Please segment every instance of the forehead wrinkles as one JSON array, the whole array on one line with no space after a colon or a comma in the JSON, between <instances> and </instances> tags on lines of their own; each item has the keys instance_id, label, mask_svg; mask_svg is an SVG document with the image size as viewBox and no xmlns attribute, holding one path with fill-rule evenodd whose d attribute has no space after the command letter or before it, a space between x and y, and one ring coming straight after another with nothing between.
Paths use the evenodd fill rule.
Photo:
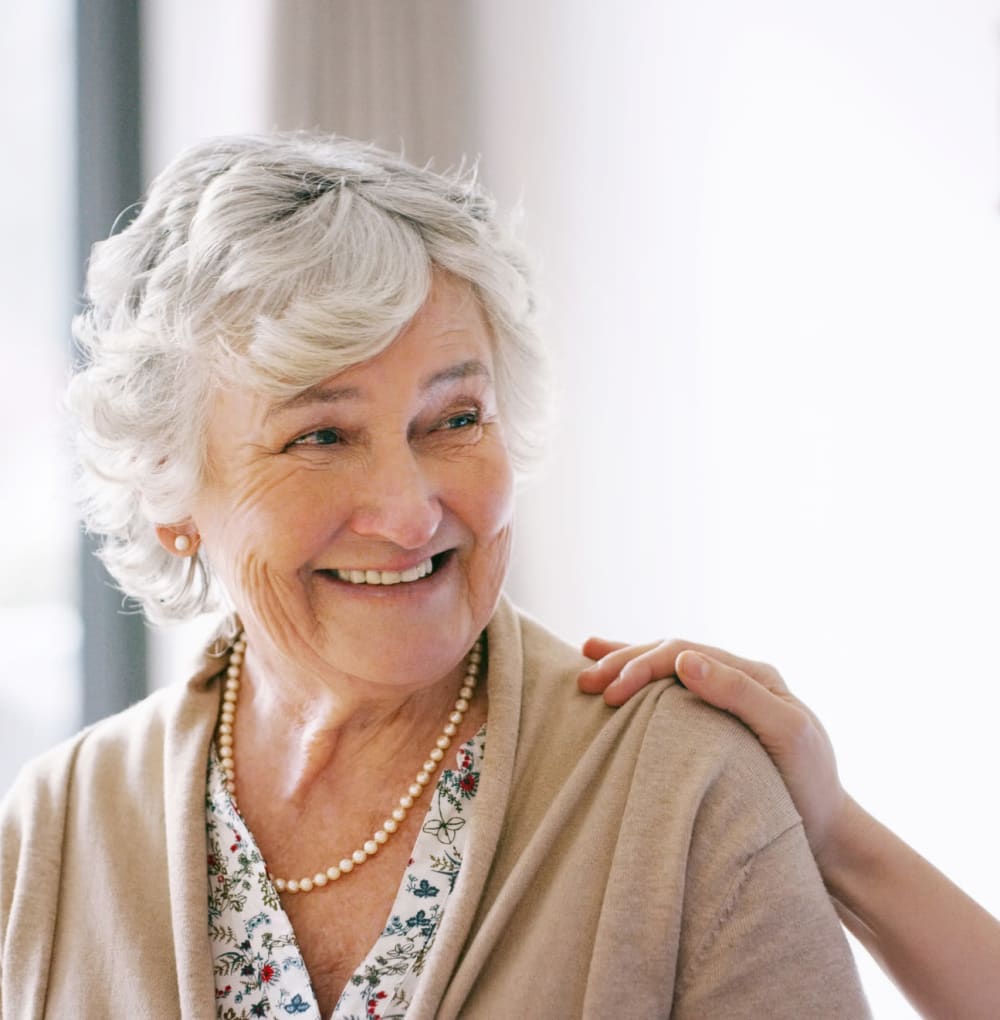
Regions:
<instances>
[{"instance_id":1,"label":"forehead wrinkles","mask_svg":"<svg viewBox=\"0 0 1000 1020\"><path fill-rule=\"evenodd\" d=\"M332 378L309 387L287 398L271 404L263 413L263 424L267 424L275 418L299 408L354 403L369 404L377 402L383 388L377 383L365 382L355 385L348 381L338 385L338 380L345 375L350 376L351 369ZM490 366L478 356L462 356L464 352L459 352L461 360L429 373L419 380L415 387L418 396L426 396L453 383L475 378L489 385L493 383ZM489 359L489 351L484 351L484 357Z\"/></svg>"}]
</instances>

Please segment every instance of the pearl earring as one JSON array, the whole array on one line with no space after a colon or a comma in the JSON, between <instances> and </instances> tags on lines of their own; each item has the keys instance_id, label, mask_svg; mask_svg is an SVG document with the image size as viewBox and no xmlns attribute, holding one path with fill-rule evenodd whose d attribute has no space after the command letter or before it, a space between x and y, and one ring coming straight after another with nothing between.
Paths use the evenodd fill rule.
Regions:
<instances>
[{"instance_id":1,"label":"pearl earring","mask_svg":"<svg viewBox=\"0 0 1000 1020\"><path fill-rule=\"evenodd\" d=\"M175 537L173 543L174 549L179 553L185 553L191 549L191 541L188 536L181 534Z\"/></svg>"}]
</instances>

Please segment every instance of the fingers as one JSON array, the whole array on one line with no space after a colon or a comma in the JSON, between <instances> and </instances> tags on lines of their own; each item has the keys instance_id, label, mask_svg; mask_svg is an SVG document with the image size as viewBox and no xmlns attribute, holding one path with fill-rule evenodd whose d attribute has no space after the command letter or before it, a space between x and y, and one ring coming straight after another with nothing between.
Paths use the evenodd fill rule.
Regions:
<instances>
[{"instance_id":1,"label":"fingers","mask_svg":"<svg viewBox=\"0 0 1000 1020\"><path fill-rule=\"evenodd\" d=\"M689 649L720 664L743 673L765 687L767 690L777 693L787 693L787 688L777 670L769 664L737 656L721 649L692 642L673 642L677 647L676 656Z\"/></svg>"},{"instance_id":2,"label":"fingers","mask_svg":"<svg viewBox=\"0 0 1000 1020\"><path fill-rule=\"evenodd\" d=\"M590 638L583 646L584 654L590 657L597 657L598 661L581 672L578 677L578 685L583 692L594 694L606 691L609 685L616 682L628 664L657 647L656 643L641 645L627 645L598 638ZM632 694L651 680L671 674L667 673L646 674L643 680L630 690ZM608 704L621 704L630 694L617 701Z\"/></svg>"},{"instance_id":3,"label":"fingers","mask_svg":"<svg viewBox=\"0 0 1000 1020\"><path fill-rule=\"evenodd\" d=\"M804 710L791 698L776 672L762 664L754 664L766 679L758 678L739 668L696 651L688 649L678 654L675 665L677 674L686 687L706 701L735 715L750 727L767 747L785 744L797 734L806 720Z\"/></svg>"},{"instance_id":4,"label":"fingers","mask_svg":"<svg viewBox=\"0 0 1000 1020\"><path fill-rule=\"evenodd\" d=\"M582 646L582 651L585 656L591 659L599 660L610 653L626 647L625 643L613 641L594 636L587 639Z\"/></svg>"},{"instance_id":5,"label":"fingers","mask_svg":"<svg viewBox=\"0 0 1000 1020\"><path fill-rule=\"evenodd\" d=\"M676 659L686 650L696 651L726 666L740 671L763 685L767 690L782 694L788 693L783 680L774 668L766 664L735 656L721 649L688 641L676 640L640 645L626 645L591 637L584 646L584 652L592 657L600 656L599 660L579 674L578 683L581 691L594 694L603 692L606 703L618 707L651 681L676 676Z\"/></svg>"}]
</instances>

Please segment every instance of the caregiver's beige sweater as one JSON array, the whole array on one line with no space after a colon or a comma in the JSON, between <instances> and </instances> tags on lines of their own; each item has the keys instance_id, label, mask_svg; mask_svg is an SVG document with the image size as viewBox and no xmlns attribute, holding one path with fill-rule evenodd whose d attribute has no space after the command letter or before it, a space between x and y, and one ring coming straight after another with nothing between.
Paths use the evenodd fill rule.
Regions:
<instances>
[{"instance_id":1,"label":"caregiver's beige sweater","mask_svg":"<svg viewBox=\"0 0 1000 1020\"><path fill-rule=\"evenodd\" d=\"M849 951L785 789L756 740L735 721L703 705L679 686L659 682L616 711L575 688L580 655L502 602L489 629L489 713L486 756L467 857L408 1018L767 1018L853 1018L869 1016ZM29 766L3 803L0 822L0 1014L5 1018L213 1018L214 986L207 923L205 812L206 759L218 705L217 662L186 686L159 692L130 710L90 728Z\"/></svg>"}]
</instances>

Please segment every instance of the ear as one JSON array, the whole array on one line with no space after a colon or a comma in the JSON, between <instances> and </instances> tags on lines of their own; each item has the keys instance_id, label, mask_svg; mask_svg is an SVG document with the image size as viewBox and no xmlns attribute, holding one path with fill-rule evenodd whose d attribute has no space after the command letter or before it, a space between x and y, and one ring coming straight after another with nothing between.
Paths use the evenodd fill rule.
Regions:
<instances>
[{"instance_id":1,"label":"ear","mask_svg":"<svg viewBox=\"0 0 1000 1020\"><path fill-rule=\"evenodd\" d=\"M171 554L183 557L193 556L197 552L200 537L191 522L177 525L155 525L155 531L158 541Z\"/></svg>"}]
</instances>

